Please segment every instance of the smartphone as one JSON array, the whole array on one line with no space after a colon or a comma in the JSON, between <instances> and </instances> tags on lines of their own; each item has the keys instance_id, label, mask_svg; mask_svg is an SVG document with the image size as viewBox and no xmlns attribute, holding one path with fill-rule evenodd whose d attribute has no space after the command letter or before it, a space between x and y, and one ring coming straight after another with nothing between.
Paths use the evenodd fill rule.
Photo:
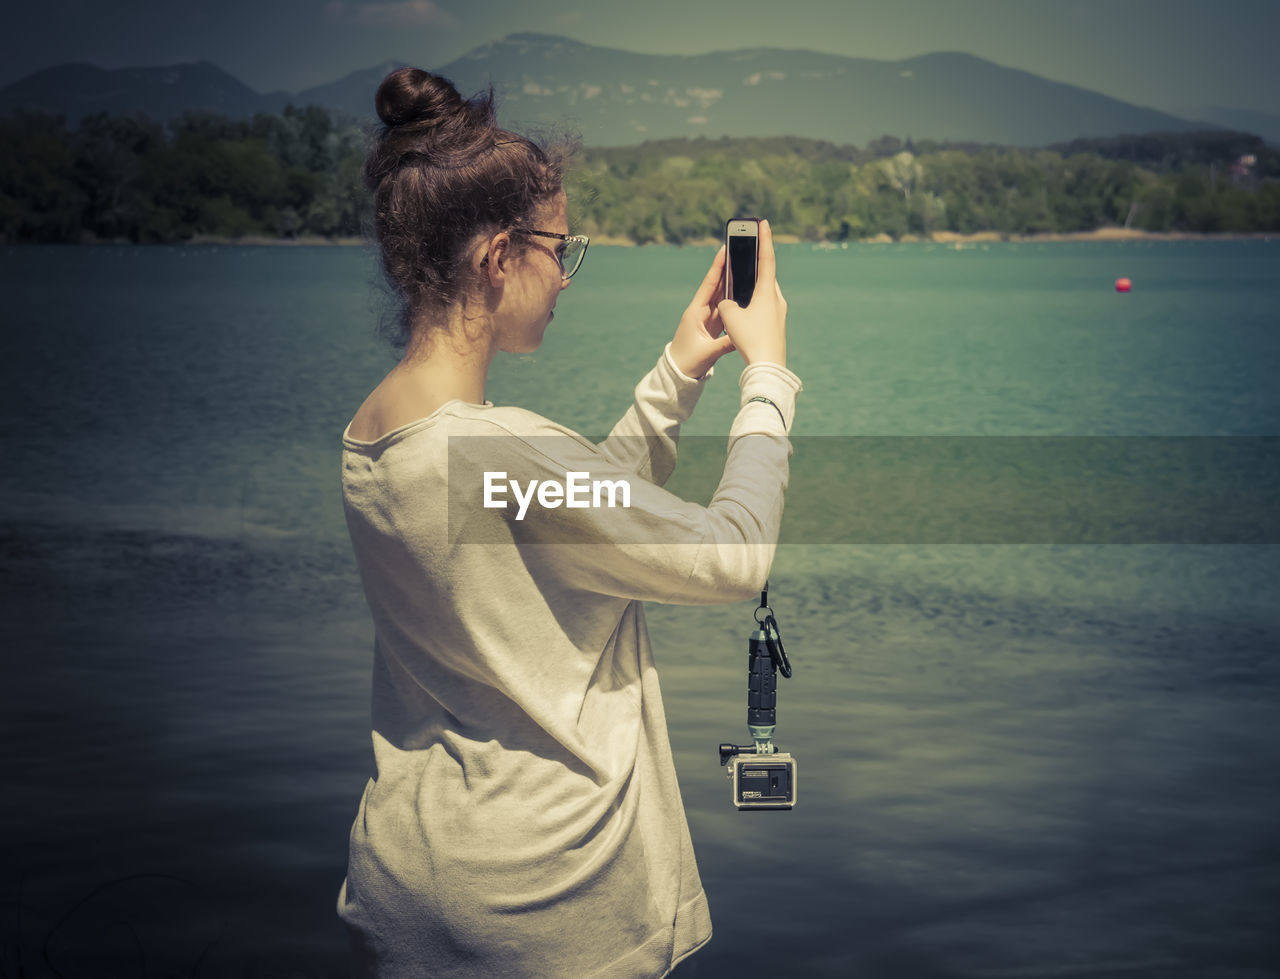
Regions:
<instances>
[{"instance_id":1,"label":"smartphone","mask_svg":"<svg viewBox=\"0 0 1280 979\"><path fill-rule=\"evenodd\" d=\"M725 238L727 256L725 278L725 299L731 299L743 308L749 305L756 284L759 250L759 217L739 217L726 221Z\"/></svg>"}]
</instances>

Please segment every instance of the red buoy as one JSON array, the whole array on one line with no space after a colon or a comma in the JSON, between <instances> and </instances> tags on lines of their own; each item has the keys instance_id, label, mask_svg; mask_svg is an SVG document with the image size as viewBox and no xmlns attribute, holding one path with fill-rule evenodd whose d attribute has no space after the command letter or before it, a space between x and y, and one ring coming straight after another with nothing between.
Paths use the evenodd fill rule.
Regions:
<instances>
[{"instance_id":1,"label":"red buoy","mask_svg":"<svg viewBox=\"0 0 1280 979\"><path fill-rule=\"evenodd\" d=\"M1128 293L1131 289L1131 280L1126 277L1116 279L1115 288L1117 292Z\"/></svg>"}]
</instances>

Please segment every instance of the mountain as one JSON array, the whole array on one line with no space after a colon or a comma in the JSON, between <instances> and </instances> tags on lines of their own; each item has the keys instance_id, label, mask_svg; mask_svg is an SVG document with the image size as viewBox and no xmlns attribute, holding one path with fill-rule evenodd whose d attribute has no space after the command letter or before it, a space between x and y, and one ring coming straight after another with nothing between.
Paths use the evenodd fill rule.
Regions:
<instances>
[{"instance_id":1,"label":"mountain","mask_svg":"<svg viewBox=\"0 0 1280 979\"><path fill-rule=\"evenodd\" d=\"M590 145L620 145L670 137L791 135L862 145L882 135L1035 147L1080 136L1216 128L992 63L968 54L943 52L892 62L802 51L762 48L692 56L648 55L590 46L563 38L536 34L517 34L479 48L437 70L465 90L475 90L492 79L500 95L505 118L527 124L566 123L579 129Z\"/></svg>"},{"instance_id":2,"label":"mountain","mask_svg":"<svg viewBox=\"0 0 1280 979\"><path fill-rule=\"evenodd\" d=\"M234 117L248 117L259 111L277 112L286 104L278 99L281 93L262 96L211 62L201 62L169 66L108 70L85 64L67 64L40 70L0 90L0 114L21 108L63 115L74 121L93 113L127 114L142 112L155 119L168 120L188 109L204 110Z\"/></svg>"},{"instance_id":3,"label":"mountain","mask_svg":"<svg viewBox=\"0 0 1280 979\"><path fill-rule=\"evenodd\" d=\"M1280 146L1280 115L1256 111L1235 109L1218 106L1197 106L1183 110L1179 114L1189 118L1203 119L1228 129L1253 133L1260 136L1268 143Z\"/></svg>"},{"instance_id":4,"label":"mountain","mask_svg":"<svg viewBox=\"0 0 1280 979\"><path fill-rule=\"evenodd\" d=\"M337 81L301 91L290 97L295 105L320 105L367 122L374 118L374 94L383 78L392 71L411 62L400 60L389 60L375 67L354 72Z\"/></svg>"},{"instance_id":5,"label":"mountain","mask_svg":"<svg viewBox=\"0 0 1280 979\"><path fill-rule=\"evenodd\" d=\"M1030 146L1127 133L1210 129L1216 126L1125 103L1102 94L1000 66L965 53L942 52L891 62L769 47L692 56L646 54L593 46L556 36L525 33L483 45L454 61L431 69L451 79L467 95L494 84L503 123L515 126L574 129L593 146L627 145L665 137L793 135L861 146L887 133L901 137ZM27 106L77 119L89 112L144 112L156 119L168 119L191 107L242 117L281 110L286 103L320 105L372 122L374 93L380 78L402 62L391 61L302 92L258 94L210 63L108 71L86 65L67 65L38 72L0 91L0 113Z\"/></svg>"}]
</instances>

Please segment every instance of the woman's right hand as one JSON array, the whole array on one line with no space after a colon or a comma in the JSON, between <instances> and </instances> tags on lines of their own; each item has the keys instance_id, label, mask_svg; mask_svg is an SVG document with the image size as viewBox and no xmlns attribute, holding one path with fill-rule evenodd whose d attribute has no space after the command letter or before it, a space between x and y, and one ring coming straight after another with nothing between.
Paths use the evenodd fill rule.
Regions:
<instances>
[{"instance_id":1,"label":"woman's right hand","mask_svg":"<svg viewBox=\"0 0 1280 979\"><path fill-rule=\"evenodd\" d=\"M786 366L786 342L785 333L787 305L776 279L776 263L771 229L766 219L760 222L758 269L756 283L750 303L745 309L730 299L718 303L717 310L722 326L748 365L757 362L769 362Z\"/></svg>"}]
</instances>

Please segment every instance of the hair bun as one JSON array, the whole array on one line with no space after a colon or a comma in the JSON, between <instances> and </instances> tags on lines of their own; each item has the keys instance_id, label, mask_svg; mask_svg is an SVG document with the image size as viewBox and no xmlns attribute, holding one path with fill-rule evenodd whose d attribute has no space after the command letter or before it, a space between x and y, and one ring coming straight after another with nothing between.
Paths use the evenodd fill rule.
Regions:
<instances>
[{"instance_id":1,"label":"hair bun","mask_svg":"<svg viewBox=\"0 0 1280 979\"><path fill-rule=\"evenodd\" d=\"M457 114L466 112L467 104L449 80L417 68L405 67L396 70L387 75L380 85L375 98L376 109L379 117L385 125L392 128L413 126L432 127Z\"/></svg>"}]
</instances>

